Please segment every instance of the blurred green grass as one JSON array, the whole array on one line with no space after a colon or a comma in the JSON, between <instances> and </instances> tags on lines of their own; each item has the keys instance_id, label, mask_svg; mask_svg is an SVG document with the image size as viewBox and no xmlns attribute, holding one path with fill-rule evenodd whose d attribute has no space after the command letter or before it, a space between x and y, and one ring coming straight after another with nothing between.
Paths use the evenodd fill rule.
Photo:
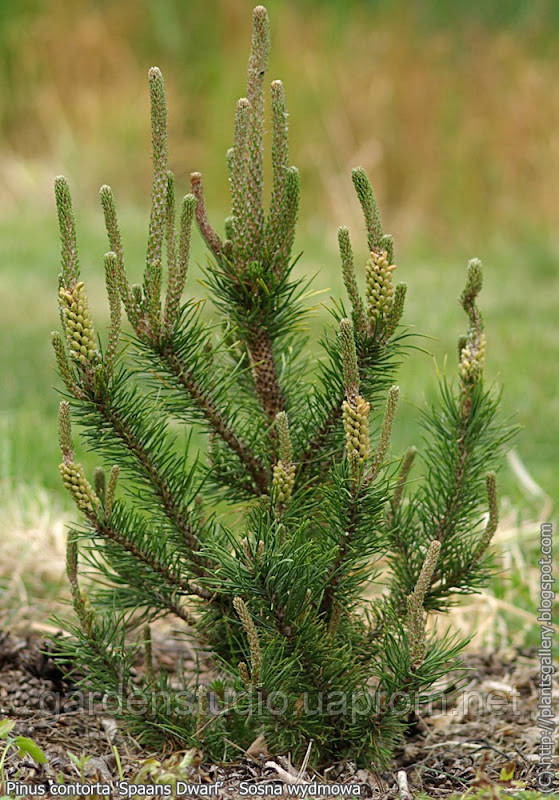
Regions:
<instances>
[{"instance_id":1,"label":"blurred green grass","mask_svg":"<svg viewBox=\"0 0 559 800\"><path fill-rule=\"evenodd\" d=\"M270 0L273 45L268 78L284 79L291 118L291 154L299 168L316 224L327 220L336 225L352 196L346 177L351 167L361 163L371 175L382 206L397 237L427 236L446 247L500 231L516 236L517 230L552 230L555 225L559 159L556 132L559 103L556 63L559 52L559 13L553 0L505 0L497 4L447 3L440 0L304 0ZM192 169L204 171L209 205L224 209L226 184L225 151L231 145L233 104L244 91L251 4L243 0L210 0L201 4L176 0L125 0L115 3L92 0L0 0L0 134L3 143L0 176L0 198L24 211L30 203L43 209L50 200L50 175L61 171L78 178L84 201L91 204L99 185L108 180L118 182L120 202L138 205L149 183L146 71L154 62L164 70L169 96L170 146L177 177L185 179Z\"/></svg>"}]
</instances>

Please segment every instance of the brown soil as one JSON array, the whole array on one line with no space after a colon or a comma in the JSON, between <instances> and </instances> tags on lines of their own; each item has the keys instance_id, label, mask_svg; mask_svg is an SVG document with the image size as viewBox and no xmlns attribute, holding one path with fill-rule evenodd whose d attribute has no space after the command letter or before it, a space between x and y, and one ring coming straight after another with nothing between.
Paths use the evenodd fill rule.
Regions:
<instances>
[{"instance_id":1,"label":"brown soil","mask_svg":"<svg viewBox=\"0 0 559 800\"><path fill-rule=\"evenodd\" d=\"M396 778L398 770L405 770L411 792L423 791L436 798L501 779L501 785L520 788L536 788L537 754L539 732L535 722L538 677L535 652L525 650L506 660L495 654L467 654L464 659L468 669L460 690L444 710L441 705L417 717L404 749L397 754L392 771L381 774L357 768L350 763L332 765L319 776L308 771L303 777L310 779L363 784L362 796L389 798L399 797ZM125 779L132 780L150 754L141 751L98 706L89 713L76 702L72 683L43 651L48 650L49 644L35 636L28 637L0 634L0 718L7 717L17 722L13 734L32 738L48 756L48 764L39 767L27 756L21 757L13 747L9 750L4 766L7 779L38 783L61 776L70 783L80 780L80 769L67 754L90 756L82 768L86 781L107 783L119 779L114 749L118 751ZM299 774L286 757L270 756L263 747L254 746L252 754L240 754L238 763L223 768L205 764L202 755L194 758L187 780L207 782L223 780L227 789L234 794L239 781L280 781ZM172 669L173 657L171 641L154 640L154 656ZM169 768L179 758L168 753L153 756Z\"/></svg>"}]
</instances>

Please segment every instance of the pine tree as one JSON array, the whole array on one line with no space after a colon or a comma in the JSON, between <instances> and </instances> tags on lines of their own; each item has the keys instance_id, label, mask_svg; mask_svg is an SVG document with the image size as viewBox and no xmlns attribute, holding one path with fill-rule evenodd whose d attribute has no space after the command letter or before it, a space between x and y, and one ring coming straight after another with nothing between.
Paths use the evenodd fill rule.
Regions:
<instances>
[{"instance_id":1,"label":"pine tree","mask_svg":"<svg viewBox=\"0 0 559 800\"><path fill-rule=\"evenodd\" d=\"M426 625L428 616L447 610L456 596L476 591L492 573L490 543L498 522L495 468L510 431L498 418L498 396L483 383L485 336L477 300L482 284L481 263L471 260L461 301L470 326L459 342L458 379L442 381L438 401L423 415L424 445L397 458L390 453L391 432L396 420L399 391L394 381L410 335L401 323L407 286L395 282L394 243L384 231L371 184L362 168L353 170L353 184L363 212L368 254L362 296L348 228L338 229L341 267L349 304L336 303L320 344L311 348L305 331L307 283L293 277L295 232L299 202L299 172L289 163L287 106L280 80L271 83L271 201L265 208L263 186L264 87L270 43L268 12L261 5L254 9L247 93L236 105L232 148L227 153L232 210L221 236L208 218L201 174L194 172L177 216L174 176L168 167L165 84L158 68L149 69L153 163L151 211L142 286L129 284L113 191L106 185L99 190L110 248L103 260L111 323L102 341L95 332L80 271L74 218L67 180L57 177L55 189L62 245L59 296L62 331L52 338L65 396L59 414L62 479L83 518L69 532L67 568L76 617L73 635L60 643L60 655L77 668L82 686L119 697L118 712L136 738L152 745L166 739L202 747L208 758L225 759L263 733L271 750L301 756L312 738L317 762L349 757L361 764L385 765L408 726L411 710L437 696L436 680L455 664L464 642ZM219 679L204 687L196 674L168 676L152 658L150 625L161 616L174 617L178 627L212 653ZM216 313L203 316L201 302L185 293L194 219L210 253L204 280ZM91 483L74 455L71 416L86 444L103 462ZM178 434L178 422L207 436L206 454L196 452L189 435ZM80 587L80 560L89 578L86 592ZM417 478L409 480L415 458L423 462ZM134 677L134 666L143 661L142 675ZM130 327L122 331L122 308Z\"/></svg>"}]
</instances>

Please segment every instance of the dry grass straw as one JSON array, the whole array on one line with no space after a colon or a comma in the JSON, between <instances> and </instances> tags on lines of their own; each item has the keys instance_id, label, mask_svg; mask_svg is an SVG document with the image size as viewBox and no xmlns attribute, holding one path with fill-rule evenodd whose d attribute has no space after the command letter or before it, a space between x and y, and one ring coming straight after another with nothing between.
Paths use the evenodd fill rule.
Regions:
<instances>
[{"instance_id":1,"label":"dry grass straw","mask_svg":"<svg viewBox=\"0 0 559 800\"><path fill-rule=\"evenodd\" d=\"M0 527L2 534L0 541L0 628L35 628L39 630L49 630L48 619L52 612L64 609L63 602L67 596L65 568L66 525L71 517L52 502L52 498L45 489L21 485L15 487L5 480L0 485Z\"/></svg>"}]
</instances>

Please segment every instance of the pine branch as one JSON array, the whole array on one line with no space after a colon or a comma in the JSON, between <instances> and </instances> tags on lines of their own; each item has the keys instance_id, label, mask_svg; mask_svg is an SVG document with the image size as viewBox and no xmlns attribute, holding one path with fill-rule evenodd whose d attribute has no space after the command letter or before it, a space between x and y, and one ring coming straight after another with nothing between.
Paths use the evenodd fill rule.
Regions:
<instances>
[{"instance_id":1,"label":"pine branch","mask_svg":"<svg viewBox=\"0 0 559 800\"><path fill-rule=\"evenodd\" d=\"M460 564L454 570L446 571L442 576L439 572L436 577L441 579L440 594L449 594L453 591L462 589L464 580L468 578L484 556L497 529L499 516L498 511L496 488L496 478L495 473L491 471L486 474L486 485L489 509L488 519L484 530L469 558L464 563Z\"/></svg>"},{"instance_id":2,"label":"pine branch","mask_svg":"<svg viewBox=\"0 0 559 800\"><path fill-rule=\"evenodd\" d=\"M194 195L187 195L183 198L181 211L179 245L178 251L168 272L168 283L164 314L164 326L167 336L170 337L179 317L180 302L186 281L189 260L193 214L199 204Z\"/></svg>"},{"instance_id":3,"label":"pine branch","mask_svg":"<svg viewBox=\"0 0 559 800\"><path fill-rule=\"evenodd\" d=\"M250 218L252 211L249 204L248 184L249 160L248 140L249 136L251 108L247 98L241 98L237 103L235 116L234 145L232 153L231 180L232 213L233 219L233 252L235 268L239 274L248 262L255 259L255 254L251 252L250 227Z\"/></svg>"},{"instance_id":4,"label":"pine branch","mask_svg":"<svg viewBox=\"0 0 559 800\"><path fill-rule=\"evenodd\" d=\"M315 481L320 479L322 472L316 472L316 464L322 465L322 471L327 467L330 455L340 452L336 437L342 418L344 394L343 382L340 378L341 368L337 351L327 339L323 343L328 355L328 363L322 366L323 372L321 378L324 389L320 394L316 393L315 398L316 405L311 418L313 425L308 432L306 441L302 442L296 460L300 466L297 479L299 484L306 485L309 480ZM377 397L390 386L393 379L401 346L401 340L396 338L386 341L368 337L364 338L357 336L356 345L357 360L363 396L373 405Z\"/></svg>"},{"instance_id":5,"label":"pine branch","mask_svg":"<svg viewBox=\"0 0 559 800\"><path fill-rule=\"evenodd\" d=\"M236 435L220 411L216 402L172 349L173 338L170 334L178 319L180 298L185 284L189 255L193 210L205 220L205 208L198 173L193 173L193 188L198 195L185 195L182 206L180 239L176 263L170 265L163 323L166 337L159 336L160 322L160 308L159 303L161 251L165 229L169 227L170 210L169 205L170 178L167 167L166 126L166 105L163 78L155 67L150 71L150 89L152 104L152 133L154 172L146 275L145 294L150 322L146 327L143 300L134 301L127 282L123 263L123 251L112 192L108 187L102 187L101 196L110 245L116 256L116 266L121 294L129 319L142 341L162 363L163 367L171 371L214 430L248 468L258 492L263 494L267 489L268 479L264 467L251 453L247 445Z\"/></svg>"},{"instance_id":6,"label":"pine branch","mask_svg":"<svg viewBox=\"0 0 559 800\"><path fill-rule=\"evenodd\" d=\"M171 373L215 432L239 458L249 471L259 494L265 492L267 487L267 474L261 462L251 454L250 449L235 432L220 409L211 392L204 388L203 382L197 379L195 372L186 365L180 355L174 347L174 339L171 337L164 340L150 338L146 343L150 348L152 355L156 358L163 369Z\"/></svg>"},{"instance_id":7,"label":"pine branch","mask_svg":"<svg viewBox=\"0 0 559 800\"><path fill-rule=\"evenodd\" d=\"M366 226L368 243L369 252L379 252L383 250L383 234L380 216L373 190L365 171L361 166L352 170L352 178L355 190L362 208Z\"/></svg>"},{"instance_id":8,"label":"pine branch","mask_svg":"<svg viewBox=\"0 0 559 800\"><path fill-rule=\"evenodd\" d=\"M117 530L104 520L100 520L93 514L88 514L87 518L93 529L103 538L109 539L119 545L137 560L147 566L156 573L172 587L177 589L186 594L196 596L205 600L211 599L212 593L195 582L187 580L175 574L166 565L156 561L126 538ZM173 611L187 622L191 622L193 617L175 607Z\"/></svg>"},{"instance_id":9,"label":"pine branch","mask_svg":"<svg viewBox=\"0 0 559 800\"><path fill-rule=\"evenodd\" d=\"M206 243L215 256L219 256L223 248L220 238L211 225L208 219L206 207L201 173L194 171L191 175L191 188L193 196L196 198L196 219L201 233Z\"/></svg>"},{"instance_id":10,"label":"pine branch","mask_svg":"<svg viewBox=\"0 0 559 800\"><path fill-rule=\"evenodd\" d=\"M80 271L76 237L75 222L69 188L66 178L60 176L55 179L55 193L62 249L61 253L62 269L62 278L66 286L73 288L78 280Z\"/></svg>"},{"instance_id":11,"label":"pine branch","mask_svg":"<svg viewBox=\"0 0 559 800\"><path fill-rule=\"evenodd\" d=\"M281 245L281 230L286 211L287 195L288 143L288 135L287 112L283 82L276 80L271 83L272 109L272 159L273 183L270 209L266 227L266 248L272 263L275 258L275 254Z\"/></svg>"},{"instance_id":12,"label":"pine branch","mask_svg":"<svg viewBox=\"0 0 559 800\"><path fill-rule=\"evenodd\" d=\"M246 204L248 215L246 219L248 238L248 255L250 260L256 259L262 245L264 214L262 199L263 179L263 150L262 146L264 102L263 93L263 83L267 67L270 45L269 20L267 10L262 6L257 6L253 12L253 27L251 51L248 65L247 100L250 105L249 126L247 141L247 167Z\"/></svg>"},{"instance_id":13,"label":"pine branch","mask_svg":"<svg viewBox=\"0 0 559 800\"><path fill-rule=\"evenodd\" d=\"M356 280L353 256L350 239L349 231L347 227L343 226L338 229L338 242L342 266L342 272L345 287L353 309L353 315L354 325L357 331L362 335L366 334L367 328L367 321L362 300L358 289Z\"/></svg>"},{"instance_id":14,"label":"pine branch","mask_svg":"<svg viewBox=\"0 0 559 800\"><path fill-rule=\"evenodd\" d=\"M384 381L378 378L386 363L398 349L398 339L394 336L403 312L406 287L400 283L395 290L392 284L392 274L396 267L393 263L394 250L391 236L383 233L377 205L371 185L363 169L358 167L352 171L353 183L361 205L366 225L370 257L366 265L367 305L366 311L358 290L349 232L345 227L338 228L338 238L344 282L353 310L358 369L364 388L364 396L369 402L373 401L371 386L381 389L391 370L386 370ZM321 420L310 435L309 440L298 459L302 465L299 475L300 480L306 481L314 460L324 458L326 448L336 430L342 412L343 390L338 378L339 372L334 362L323 373L323 384L327 387L322 404L321 414L315 415Z\"/></svg>"},{"instance_id":15,"label":"pine branch","mask_svg":"<svg viewBox=\"0 0 559 800\"><path fill-rule=\"evenodd\" d=\"M94 428L87 433L95 438L102 436L105 430L110 430L116 439L118 446L112 456L123 460L127 451L132 456L134 467L139 470L151 492L158 498L166 516L180 534L181 539L188 549L187 553L192 570L199 575L205 574L206 567L198 552L200 548L200 532L190 523L188 510L182 506L182 498L175 493L155 460L147 445L156 433L156 429L150 426L144 416L143 410L138 402L130 403L132 395L128 394L123 401L131 404L131 413L123 413L118 399L117 386L123 382L122 375L111 384L111 392L99 394L95 392L88 397L85 407L77 406L78 413L84 414L89 426L94 419ZM83 507L84 512L96 506L93 500ZM139 428L144 427L143 436L138 434ZM170 462L168 457L162 460L167 466ZM103 446L107 446L107 441L102 437ZM88 493L84 489L84 496L87 501ZM123 444L125 451L119 449ZM110 490L114 495L114 487Z\"/></svg>"},{"instance_id":16,"label":"pine branch","mask_svg":"<svg viewBox=\"0 0 559 800\"><path fill-rule=\"evenodd\" d=\"M273 469L272 496L277 513L281 514L284 509L290 502L293 490L295 475L295 466L292 461L292 447L287 414L283 411L276 415L275 424L277 433L279 457Z\"/></svg>"},{"instance_id":17,"label":"pine branch","mask_svg":"<svg viewBox=\"0 0 559 800\"><path fill-rule=\"evenodd\" d=\"M214 430L239 458L246 467L251 477L258 494L266 493L268 485L268 475L261 461L252 454L249 447L236 435L220 413L211 397L202 388L197 382L191 372L177 355L170 349L163 349L162 360L195 403Z\"/></svg>"},{"instance_id":18,"label":"pine branch","mask_svg":"<svg viewBox=\"0 0 559 800\"><path fill-rule=\"evenodd\" d=\"M287 274L289 267L289 260L293 249L299 208L300 192L300 178L298 168L291 166L286 169L285 186L285 193L282 205L282 216L277 229L278 246L275 254L273 266L273 274L277 279L281 279Z\"/></svg>"},{"instance_id":19,"label":"pine branch","mask_svg":"<svg viewBox=\"0 0 559 800\"><path fill-rule=\"evenodd\" d=\"M485 352L485 343L482 337L483 325L481 316L474 300L482 287L481 264L477 259L468 264L468 275L465 289L461 297L461 304L469 317L471 325L466 346L460 353L461 401L461 417L456 436L458 448L450 494L436 521L433 538L443 543L451 530L463 493L467 461L470 455L470 449L477 444L466 436L471 422L473 409L472 402L472 394L481 377Z\"/></svg>"},{"instance_id":20,"label":"pine branch","mask_svg":"<svg viewBox=\"0 0 559 800\"><path fill-rule=\"evenodd\" d=\"M150 218L144 284L145 311L154 335L159 331L161 307L160 293L161 289L162 247L164 238L167 206L167 188L168 184L167 167L167 112L165 90L163 77L158 67L152 67L149 71L153 162L152 206ZM146 325L146 319L142 324Z\"/></svg>"},{"instance_id":21,"label":"pine branch","mask_svg":"<svg viewBox=\"0 0 559 800\"><path fill-rule=\"evenodd\" d=\"M134 457L139 467L150 482L154 490L161 502L167 516L183 535L186 543L191 550L193 565L200 575L204 573L203 567L197 554L200 547L200 543L198 535L189 522L187 513L177 502L175 497L168 484L153 461L150 454L138 439L132 426L107 397L95 403L95 409L103 420L111 426L116 436Z\"/></svg>"},{"instance_id":22,"label":"pine branch","mask_svg":"<svg viewBox=\"0 0 559 800\"><path fill-rule=\"evenodd\" d=\"M397 484L390 502L390 507L387 513L387 527L394 525L394 519L399 510L409 474L417 453L417 448L412 445L406 452L401 462Z\"/></svg>"},{"instance_id":23,"label":"pine branch","mask_svg":"<svg viewBox=\"0 0 559 800\"><path fill-rule=\"evenodd\" d=\"M290 255L293 246L299 199L299 179L297 170L287 165L287 127L284 92L281 82L273 81L272 89L273 142L272 147L273 186L270 214L265 221L262 200L263 166L262 136L263 132L263 84L269 52L269 22L266 8L259 6L254 9L252 43L248 69L247 97L237 101L235 117L234 146L228 153L232 206L232 215L226 226L227 241L223 246L209 228L199 174L193 173L193 191L198 199L197 217L200 230L223 272L222 288L227 295L226 313L234 318L251 363L255 390L265 416L271 423L279 412L285 409L285 399L278 375L275 350L278 338L276 320L282 315L281 294L285 297Z\"/></svg>"},{"instance_id":24,"label":"pine branch","mask_svg":"<svg viewBox=\"0 0 559 800\"><path fill-rule=\"evenodd\" d=\"M341 571L345 561L358 524L358 508L359 496L355 494L351 496L347 516L347 527L338 543L338 549L337 554L326 581L324 595L319 609L319 613L329 619L332 615L335 608L336 595L341 578Z\"/></svg>"},{"instance_id":25,"label":"pine branch","mask_svg":"<svg viewBox=\"0 0 559 800\"><path fill-rule=\"evenodd\" d=\"M126 533L125 519L121 515L119 528L113 524L107 514L100 514L100 499L94 496L91 488L86 480L82 466L74 462L69 406L68 402L61 402L59 413L59 439L63 460L60 469L65 484L94 532L104 540L110 540L134 557L135 561L145 565L171 588L188 594L192 594L207 600L213 597L212 593L195 583L184 579L173 571L166 563L139 545L137 537ZM91 638L94 627L94 618L79 590L77 575L77 546L75 537L72 533L68 540L67 569L73 593L74 605L84 631ZM193 617L173 603L167 605L168 609L186 621L191 621ZM146 588L142 583L140 588Z\"/></svg>"},{"instance_id":26,"label":"pine branch","mask_svg":"<svg viewBox=\"0 0 559 800\"><path fill-rule=\"evenodd\" d=\"M253 372L256 392L260 400L263 410L272 422L280 411L284 410L285 403L278 379L272 345L266 330L256 328L247 339L247 347Z\"/></svg>"},{"instance_id":27,"label":"pine branch","mask_svg":"<svg viewBox=\"0 0 559 800\"><path fill-rule=\"evenodd\" d=\"M112 372L115 359L120 338L121 314L121 304L118 280L118 267L117 256L113 251L105 255L105 279L110 311L110 324L107 347L104 362L106 372L109 376Z\"/></svg>"},{"instance_id":28,"label":"pine branch","mask_svg":"<svg viewBox=\"0 0 559 800\"><path fill-rule=\"evenodd\" d=\"M176 230L175 232L176 215L175 179L172 171L168 168L167 173L166 208L165 238L167 257L167 266L168 276L170 277L176 269Z\"/></svg>"},{"instance_id":29,"label":"pine branch","mask_svg":"<svg viewBox=\"0 0 559 800\"><path fill-rule=\"evenodd\" d=\"M389 392L383 421L376 452L371 466L364 477L364 484L367 485L375 480L384 461L390 442L393 424L399 397L399 386L392 386Z\"/></svg>"},{"instance_id":30,"label":"pine branch","mask_svg":"<svg viewBox=\"0 0 559 800\"><path fill-rule=\"evenodd\" d=\"M112 190L108 185L103 185L100 190L99 195L104 214L105 224L108 237L110 250L115 253L117 264L117 275L119 288L122 302L126 311L127 317L134 326L137 322L137 310L131 288L129 286L124 265L124 258L122 241L117 217L116 206Z\"/></svg>"}]
</instances>

